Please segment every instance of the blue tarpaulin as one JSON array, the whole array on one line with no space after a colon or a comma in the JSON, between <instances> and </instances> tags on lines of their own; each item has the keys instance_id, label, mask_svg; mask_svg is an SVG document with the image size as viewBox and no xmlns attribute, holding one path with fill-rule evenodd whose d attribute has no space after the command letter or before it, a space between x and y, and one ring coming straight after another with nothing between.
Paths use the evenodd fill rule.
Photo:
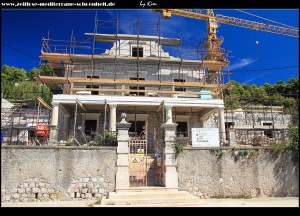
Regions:
<instances>
[{"instance_id":1,"label":"blue tarpaulin","mask_svg":"<svg viewBox=\"0 0 300 216\"><path fill-rule=\"evenodd\" d=\"M3 143L4 137L4 132L1 132L1 145Z\"/></svg>"}]
</instances>

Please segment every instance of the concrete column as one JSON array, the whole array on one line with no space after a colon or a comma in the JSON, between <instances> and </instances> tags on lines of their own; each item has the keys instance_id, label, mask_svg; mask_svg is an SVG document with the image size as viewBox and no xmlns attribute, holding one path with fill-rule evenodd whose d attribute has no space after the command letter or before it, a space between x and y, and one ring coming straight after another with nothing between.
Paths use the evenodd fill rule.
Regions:
<instances>
[{"instance_id":1,"label":"concrete column","mask_svg":"<svg viewBox=\"0 0 300 216\"><path fill-rule=\"evenodd\" d=\"M52 114L50 128L49 145L53 145L57 144L58 136L58 115L59 107L59 103L56 103L52 102Z\"/></svg>"},{"instance_id":2,"label":"concrete column","mask_svg":"<svg viewBox=\"0 0 300 216\"><path fill-rule=\"evenodd\" d=\"M64 115L64 119L63 132L63 136L66 141L68 139L69 129L69 123L70 115Z\"/></svg>"},{"instance_id":3,"label":"concrete column","mask_svg":"<svg viewBox=\"0 0 300 216\"><path fill-rule=\"evenodd\" d=\"M109 104L110 110L110 116L109 127L109 131L116 131L116 110L117 104Z\"/></svg>"},{"instance_id":4,"label":"concrete column","mask_svg":"<svg viewBox=\"0 0 300 216\"><path fill-rule=\"evenodd\" d=\"M173 123L172 118L172 107L174 106L170 105L165 105L166 113L166 123L168 124L172 124Z\"/></svg>"},{"instance_id":5,"label":"concrete column","mask_svg":"<svg viewBox=\"0 0 300 216\"><path fill-rule=\"evenodd\" d=\"M122 112L121 117L122 118L121 122L117 123L118 134L117 137L118 144L117 151L117 163L116 184L116 191L121 190L128 190L130 185L129 182L129 138L128 131L131 126L131 123L127 123L125 119L127 114L123 113Z\"/></svg>"},{"instance_id":6,"label":"concrete column","mask_svg":"<svg viewBox=\"0 0 300 216\"><path fill-rule=\"evenodd\" d=\"M218 110L218 115L219 121L218 119L219 125L219 129L220 139L221 143L225 143L226 138L225 129L224 113L224 107L219 107Z\"/></svg>"},{"instance_id":7,"label":"concrete column","mask_svg":"<svg viewBox=\"0 0 300 216\"><path fill-rule=\"evenodd\" d=\"M164 157L165 175L165 187L169 189L176 190L178 190L178 180L177 165L176 152L174 146L174 142L176 131L177 124L172 123L170 124L165 123L160 127L163 127L165 132L165 141Z\"/></svg>"}]
</instances>

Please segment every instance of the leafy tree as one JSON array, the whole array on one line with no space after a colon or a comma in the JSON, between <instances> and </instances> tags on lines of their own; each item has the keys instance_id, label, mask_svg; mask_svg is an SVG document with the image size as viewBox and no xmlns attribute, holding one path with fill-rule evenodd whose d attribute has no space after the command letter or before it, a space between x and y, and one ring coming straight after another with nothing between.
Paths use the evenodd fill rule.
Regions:
<instances>
[{"instance_id":1,"label":"leafy tree","mask_svg":"<svg viewBox=\"0 0 300 216\"><path fill-rule=\"evenodd\" d=\"M53 76L55 75L54 70L52 66L48 64L42 64L41 66L41 70L40 75L47 76Z\"/></svg>"},{"instance_id":2,"label":"leafy tree","mask_svg":"<svg viewBox=\"0 0 300 216\"><path fill-rule=\"evenodd\" d=\"M290 94L299 94L299 78L290 78L288 81L288 82L286 86L285 93Z\"/></svg>"},{"instance_id":3,"label":"leafy tree","mask_svg":"<svg viewBox=\"0 0 300 216\"><path fill-rule=\"evenodd\" d=\"M13 90L15 86L15 83L21 81L25 80L27 76L26 75L26 71L23 69L7 66L9 65L3 65L1 68L1 92L3 93L3 97L6 98L10 98L15 95L14 94Z\"/></svg>"},{"instance_id":4,"label":"leafy tree","mask_svg":"<svg viewBox=\"0 0 300 216\"><path fill-rule=\"evenodd\" d=\"M275 92L280 93L284 93L284 92L286 88L286 84L282 81L278 81L274 86L274 88Z\"/></svg>"},{"instance_id":5,"label":"leafy tree","mask_svg":"<svg viewBox=\"0 0 300 216\"><path fill-rule=\"evenodd\" d=\"M49 105L52 97L50 89L45 85L39 84L32 79L39 73L39 69L35 68L31 69L28 73L23 69L8 66L4 65L1 69L1 92L3 93L3 97L7 99L13 99L11 100L22 99L35 99L37 95L45 100ZM52 72L50 66L46 66L46 71ZM28 77L28 80L25 79Z\"/></svg>"},{"instance_id":6,"label":"leafy tree","mask_svg":"<svg viewBox=\"0 0 300 216\"><path fill-rule=\"evenodd\" d=\"M273 85L268 84L270 83L265 83L264 86L264 90L267 92L273 92L274 88L273 90Z\"/></svg>"},{"instance_id":7,"label":"leafy tree","mask_svg":"<svg viewBox=\"0 0 300 216\"><path fill-rule=\"evenodd\" d=\"M27 72L23 69L17 68L13 66L11 67L7 65L3 65L1 69L1 82L4 81L6 83L14 83L16 82L25 80L27 78L26 73Z\"/></svg>"},{"instance_id":8,"label":"leafy tree","mask_svg":"<svg viewBox=\"0 0 300 216\"><path fill-rule=\"evenodd\" d=\"M27 75L30 81L31 80L35 80L35 76L36 77L40 74L41 70L38 69L34 67L34 68L31 69L27 74Z\"/></svg>"}]
</instances>

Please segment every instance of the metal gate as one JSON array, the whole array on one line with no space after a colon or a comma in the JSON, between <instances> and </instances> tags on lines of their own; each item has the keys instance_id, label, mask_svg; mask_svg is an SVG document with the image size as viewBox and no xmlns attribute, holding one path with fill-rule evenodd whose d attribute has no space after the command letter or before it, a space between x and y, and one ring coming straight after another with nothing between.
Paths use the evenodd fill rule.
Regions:
<instances>
[{"instance_id":1,"label":"metal gate","mask_svg":"<svg viewBox=\"0 0 300 216\"><path fill-rule=\"evenodd\" d=\"M139 136L131 137L130 136L129 144L129 148L130 152L129 157L129 176L130 186L133 187L146 187L147 185L147 125L143 127L143 130Z\"/></svg>"},{"instance_id":2,"label":"metal gate","mask_svg":"<svg viewBox=\"0 0 300 216\"><path fill-rule=\"evenodd\" d=\"M157 136L156 130L154 127L154 141L155 159L154 161L155 165L155 173L154 184L157 186L165 186L164 169L164 141L160 139L157 139L156 134Z\"/></svg>"}]
</instances>

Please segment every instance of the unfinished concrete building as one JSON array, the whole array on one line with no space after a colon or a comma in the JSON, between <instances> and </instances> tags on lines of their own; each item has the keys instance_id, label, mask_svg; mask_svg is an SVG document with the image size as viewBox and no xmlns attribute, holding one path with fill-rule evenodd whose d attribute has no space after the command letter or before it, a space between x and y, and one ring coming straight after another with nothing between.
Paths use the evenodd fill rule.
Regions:
<instances>
[{"instance_id":1,"label":"unfinished concrete building","mask_svg":"<svg viewBox=\"0 0 300 216\"><path fill-rule=\"evenodd\" d=\"M217 128L219 132L219 141L218 145L229 144L229 128L234 127L242 144L246 140L251 140L258 130L261 135L271 139L285 133L279 130L286 130L291 117L283 113L283 108L263 108L263 112L242 108L242 110L224 110L224 102L222 96L222 90L230 88L230 84L224 84L224 75L223 68L229 64L225 50L220 47L222 39L216 38L216 26L211 22L207 40L202 46L186 48L182 40L175 38L166 38L161 36L160 21L151 25L155 33L151 35L143 34L146 28L148 33L150 28L148 23L141 23L139 19L131 27L136 34L125 34L118 27L123 24L118 18L110 20L99 20L96 16L95 25L95 31L91 33L85 33L86 40L82 41L77 40L72 31L71 40L54 40L49 37L43 39L41 54L42 63L50 64L54 69L54 74L41 73L38 80L47 85L51 90L53 94L51 113L45 121L37 116L32 116L30 121L39 120L43 123L48 121L51 128L51 135L48 144L64 144L68 143L80 145L87 143L105 132L116 133L116 124L120 119L121 113L127 113L127 119L132 125L129 131L131 136L135 136L145 132L149 149L154 148L154 134L162 135L161 123L170 122L177 123L176 133L177 137L182 143L191 144L192 128ZM13 109L14 115L20 115L12 108L3 114L2 122L7 131L5 135L6 140L14 140L8 135L20 132L11 132L21 126L30 133L39 123L24 124L30 120L26 117L21 121L12 121L12 117L7 118ZM175 57L171 56L167 51L170 47L179 50L179 55ZM29 144L28 139L25 135L25 143ZM36 112L37 105L31 111ZM283 119L279 124L276 119ZM47 116L38 112L42 116Z\"/></svg>"},{"instance_id":2,"label":"unfinished concrete building","mask_svg":"<svg viewBox=\"0 0 300 216\"><path fill-rule=\"evenodd\" d=\"M177 135L185 139L191 139L191 128L203 128L204 120L208 115L214 112L218 112L219 134L221 142L225 142L224 104L222 98L222 89L228 88L229 84L224 84L221 71L228 63L225 53L220 57L208 60L203 55L197 59L188 59L172 57L169 53L164 51L163 46L179 46L181 42L178 38L163 38L158 31L158 36L154 36L138 34L122 34L116 29L114 34L103 34L95 32L84 34L93 39L91 49L92 53L87 54L77 53L83 45L76 41L70 41L71 47L66 48L63 52L55 49L55 41L45 37L40 58L52 66L56 72L55 76L40 75L39 80L47 85L53 91L51 128L53 138L50 142L55 144L66 141L75 134L76 140L80 143L81 132L78 132L78 127L87 137L88 141L105 131L116 132L116 124L120 119L120 113L127 113L127 119L132 125L129 131L133 134L138 135L143 131L143 127L147 126L146 134L153 134L154 129L160 133L160 125L166 122L177 123ZM153 136L148 136L148 148L153 148ZM109 48L105 49L101 44L109 44Z\"/></svg>"}]
</instances>

